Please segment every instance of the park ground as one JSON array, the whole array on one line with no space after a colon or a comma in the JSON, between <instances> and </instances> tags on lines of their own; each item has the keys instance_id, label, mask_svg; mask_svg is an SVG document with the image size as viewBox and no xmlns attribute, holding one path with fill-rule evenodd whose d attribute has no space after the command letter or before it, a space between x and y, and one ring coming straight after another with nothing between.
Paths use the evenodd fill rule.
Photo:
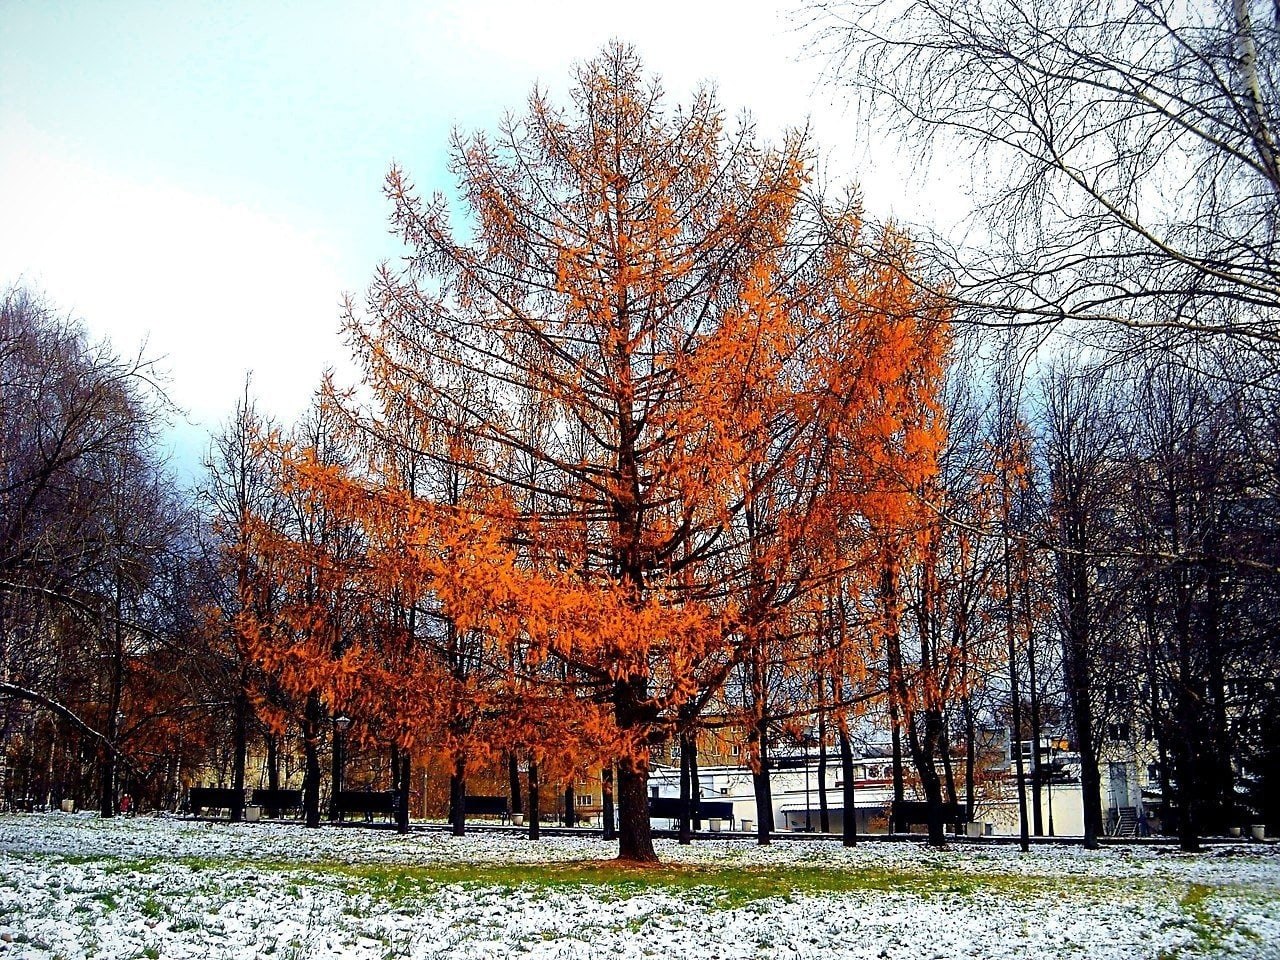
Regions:
<instances>
[{"instance_id":1,"label":"park ground","mask_svg":"<svg viewBox=\"0 0 1280 960\"><path fill-rule=\"evenodd\" d=\"M1087 851L1069 846L1040 847L1023 856L1015 847L969 845L939 852L914 842L865 842L851 850L826 840L761 847L739 840L706 841L687 848L659 841L662 867L628 868L610 861L613 846L589 837L553 837L534 843L519 835L486 833L456 839L434 830L402 836L358 828L308 830L285 824L217 824L154 816L100 821L90 815L40 814L0 817L0 958L362 958L732 958L892 959L1093 957L1108 958L1280 957L1280 846L1242 844L1190 855L1152 846Z\"/></svg>"}]
</instances>

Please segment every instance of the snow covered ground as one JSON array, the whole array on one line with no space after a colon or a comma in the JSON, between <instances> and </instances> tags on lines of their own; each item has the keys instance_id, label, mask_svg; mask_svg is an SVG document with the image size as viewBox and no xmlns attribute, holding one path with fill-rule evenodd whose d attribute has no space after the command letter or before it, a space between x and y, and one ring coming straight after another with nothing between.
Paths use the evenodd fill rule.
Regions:
<instances>
[{"instance_id":1,"label":"snow covered ground","mask_svg":"<svg viewBox=\"0 0 1280 960\"><path fill-rule=\"evenodd\" d=\"M826 841L779 843L764 849L742 840L700 842L690 848L659 842L662 870L628 873L589 865L613 856L613 845L586 838L548 838L536 844L513 834L480 834L458 839L434 832L401 837L389 832L266 824L228 825L144 817L103 822L88 814L0 816L0 957L61 958L428 958L794 958L916 960L935 958L1280 956L1280 847L1245 844L1190 856L1150 847L1088 852L1072 847L1043 847L1023 856L1012 847L964 847L941 853L915 843L867 842L852 851Z\"/></svg>"}]
</instances>

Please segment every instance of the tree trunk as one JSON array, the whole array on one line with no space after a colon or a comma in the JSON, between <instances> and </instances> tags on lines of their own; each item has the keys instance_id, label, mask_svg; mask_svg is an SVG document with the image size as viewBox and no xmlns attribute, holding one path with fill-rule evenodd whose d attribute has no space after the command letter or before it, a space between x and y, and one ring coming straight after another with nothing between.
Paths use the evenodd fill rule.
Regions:
<instances>
[{"instance_id":1,"label":"tree trunk","mask_svg":"<svg viewBox=\"0 0 1280 960\"><path fill-rule=\"evenodd\" d=\"M966 822L973 822L975 807L976 740L976 727L971 699L967 695L964 702L965 738L965 802Z\"/></svg>"},{"instance_id":2,"label":"tree trunk","mask_svg":"<svg viewBox=\"0 0 1280 960\"><path fill-rule=\"evenodd\" d=\"M322 713L318 693L311 691L307 697L303 725L305 768L303 789L306 827L314 829L320 827L320 784L321 770L319 758L319 739L321 735Z\"/></svg>"},{"instance_id":3,"label":"tree trunk","mask_svg":"<svg viewBox=\"0 0 1280 960\"><path fill-rule=\"evenodd\" d=\"M643 863L658 862L653 845L649 812L648 781L649 773L647 747L641 756L625 756L619 762L617 772L617 794L619 821L619 859ZM645 702L647 693L647 679L642 676L620 680L615 684L613 701L615 721L620 731L636 730L643 722L642 706Z\"/></svg>"},{"instance_id":4,"label":"tree trunk","mask_svg":"<svg viewBox=\"0 0 1280 960\"><path fill-rule=\"evenodd\" d=\"M648 806L648 772L647 759L623 757L618 764L617 785L619 824L619 859L640 863L656 863L657 857L653 845Z\"/></svg>"},{"instance_id":5,"label":"tree trunk","mask_svg":"<svg viewBox=\"0 0 1280 960\"><path fill-rule=\"evenodd\" d=\"M942 729L942 712L936 708L922 711L918 715L923 717L924 727L923 740L919 735L914 718L907 723L908 740L927 806L928 834L930 846L946 846L946 838L942 807L942 782L937 771L935 760Z\"/></svg>"},{"instance_id":6,"label":"tree trunk","mask_svg":"<svg viewBox=\"0 0 1280 960\"><path fill-rule=\"evenodd\" d=\"M767 721L762 718L756 724L753 735L758 744L758 765L752 769L752 774L757 816L757 842L761 845L771 844L771 834L775 825L773 816L767 729Z\"/></svg>"},{"instance_id":7,"label":"tree trunk","mask_svg":"<svg viewBox=\"0 0 1280 960\"><path fill-rule=\"evenodd\" d=\"M1021 708L1016 657L1015 635L1012 626L1012 607L1009 608L1010 622L1007 637L1008 668L1009 672L1011 707L1011 754L1015 764L1019 817L1020 848L1024 853L1029 851L1029 845L1026 784L1022 748ZM1006 576L1006 591L1010 588Z\"/></svg>"},{"instance_id":8,"label":"tree trunk","mask_svg":"<svg viewBox=\"0 0 1280 960\"><path fill-rule=\"evenodd\" d=\"M678 837L680 845L689 845L691 841L691 818L692 808L689 760L686 737L682 734L680 738L681 747L680 766L680 812Z\"/></svg>"},{"instance_id":9,"label":"tree trunk","mask_svg":"<svg viewBox=\"0 0 1280 960\"><path fill-rule=\"evenodd\" d=\"M1042 809L1043 773L1041 757L1042 724L1036 664L1034 634L1028 637L1028 669L1027 682L1031 714L1030 721L1033 746L1031 761L1032 765L1031 775L1033 792L1033 813L1032 830L1036 836L1044 836L1043 813ZM1024 618L1027 623L1031 624L1031 613L1029 608L1030 596L1029 592L1024 592Z\"/></svg>"},{"instance_id":10,"label":"tree trunk","mask_svg":"<svg viewBox=\"0 0 1280 960\"><path fill-rule=\"evenodd\" d=\"M265 743L267 754L266 761L268 789L273 797L280 787L279 736L270 730L265 737ZM277 818L281 812L276 806L269 806L264 812L268 818Z\"/></svg>"},{"instance_id":11,"label":"tree trunk","mask_svg":"<svg viewBox=\"0 0 1280 960\"><path fill-rule=\"evenodd\" d=\"M846 730L842 727L838 730L842 775L842 792L843 816L842 835L843 845L847 847L856 846L857 837L856 786L851 739Z\"/></svg>"},{"instance_id":12,"label":"tree trunk","mask_svg":"<svg viewBox=\"0 0 1280 960\"><path fill-rule=\"evenodd\" d=\"M1231 734L1227 711L1226 679L1224 668L1227 656L1222 643L1223 591L1223 575L1217 564L1209 563L1202 627L1209 709L1200 713L1202 728L1206 728L1203 781L1208 794L1201 823L1202 833L1224 835L1230 825L1237 822L1235 774L1233 762L1233 749L1236 745Z\"/></svg>"},{"instance_id":13,"label":"tree trunk","mask_svg":"<svg viewBox=\"0 0 1280 960\"><path fill-rule=\"evenodd\" d=\"M947 803L954 807L958 806L958 802L955 779L951 757L949 728L944 714L942 735L939 750L943 766L945 791L945 799Z\"/></svg>"},{"instance_id":14,"label":"tree trunk","mask_svg":"<svg viewBox=\"0 0 1280 960\"><path fill-rule=\"evenodd\" d=\"M566 787L564 793L564 825L571 828L576 826L576 794L574 785L571 781Z\"/></svg>"},{"instance_id":15,"label":"tree trunk","mask_svg":"<svg viewBox=\"0 0 1280 960\"><path fill-rule=\"evenodd\" d=\"M234 700L233 735L233 756L231 776L231 786L234 793L231 815L232 822L239 822L243 820L244 812L244 798L248 745L249 712L251 707L246 689L248 679L242 675Z\"/></svg>"},{"instance_id":16,"label":"tree trunk","mask_svg":"<svg viewBox=\"0 0 1280 960\"><path fill-rule=\"evenodd\" d=\"M893 802L892 815L890 819L890 833L905 832L905 825L901 822L900 814L905 798L902 744L901 739L901 723L896 703L891 699L890 707L891 721L891 737Z\"/></svg>"},{"instance_id":17,"label":"tree trunk","mask_svg":"<svg viewBox=\"0 0 1280 960\"><path fill-rule=\"evenodd\" d=\"M1199 738L1198 700L1192 663L1192 640L1190 632L1190 608L1189 589L1185 586L1186 572L1180 569L1176 621L1178 672L1175 706L1176 734L1174 753L1179 802L1179 840L1181 849L1186 852L1199 851L1199 794L1201 774L1198 761L1201 749Z\"/></svg>"},{"instance_id":18,"label":"tree trunk","mask_svg":"<svg viewBox=\"0 0 1280 960\"><path fill-rule=\"evenodd\" d=\"M395 818L398 833L408 834L410 825L410 805L412 766L412 758L409 750L397 750L393 760L393 781L395 785Z\"/></svg>"},{"instance_id":19,"label":"tree trunk","mask_svg":"<svg viewBox=\"0 0 1280 960\"><path fill-rule=\"evenodd\" d=\"M688 738L688 751L690 775L692 828L695 833L701 830L701 818L700 814L701 792L698 762L698 743L696 733Z\"/></svg>"},{"instance_id":20,"label":"tree trunk","mask_svg":"<svg viewBox=\"0 0 1280 960\"><path fill-rule=\"evenodd\" d=\"M606 766L601 772L602 784L602 805L603 839L607 841L616 840L614 793L614 775L612 766Z\"/></svg>"},{"instance_id":21,"label":"tree trunk","mask_svg":"<svg viewBox=\"0 0 1280 960\"><path fill-rule=\"evenodd\" d=\"M1097 749L1094 738L1094 722L1092 700L1092 679L1090 669L1089 574L1086 557L1082 554L1068 556L1062 561L1067 568L1064 576L1068 591L1067 627L1064 638L1064 674L1075 727L1076 747L1080 757L1084 836L1084 847L1096 850L1103 828ZM1067 536L1068 545L1088 545L1084 535L1069 529Z\"/></svg>"},{"instance_id":22,"label":"tree trunk","mask_svg":"<svg viewBox=\"0 0 1280 960\"><path fill-rule=\"evenodd\" d=\"M450 820L452 827L452 835L460 837L465 835L466 810L465 806L466 788L466 761L464 756L459 755L454 758L453 770L450 777Z\"/></svg>"},{"instance_id":23,"label":"tree trunk","mask_svg":"<svg viewBox=\"0 0 1280 960\"><path fill-rule=\"evenodd\" d=\"M510 814L523 814L522 799L517 758L515 752L511 751L507 756Z\"/></svg>"},{"instance_id":24,"label":"tree trunk","mask_svg":"<svg viewBox=\"0 0 1280 960\"><path fill-rule=\"evenodd\" d=\"M118 763L115 751L120 731L120 709L122 701L124 673L119 571L116 572L115 607L115 622L108 631L110 668L107 704L108 710L105 726L107 747L101 750L100 814L104 818L115 817L118 797Z\"/></svg>"},{"instance_id":25,"label":"tree trunk","mask_svg":"<svg viewBox=\"0 0 1280 960\"><path fill-rule=\"evenodd\" d=\"M830 819L827 794L827 760L825 711L819 711L818 720L818 768L817 772L819 805L820 809L819 826L820 833L826 834L830 832Z\"/></svg>"},{"instance_id":26,"label":"tree trunk","mask_svg":"<svg viewBox=\"0 0 1280 960\"><path fill-rule=\"evenodd\" d=\"M528 838L535 841L540 839L540 790L538 764L537 759L530 755L528 767Z\"/></svg>"},{"instance_id":27,"label":"tree trunk","mask_svg":"<svg viewBox=\"0 0 1280 960\"><path fill-rule=\"evenodd\" d=\"M115 816L116 806L116 760L111 751L104 748L100 752L100 786L99 801L100 813L103 818L110 818Z\"/></svg>"}]
</instances>

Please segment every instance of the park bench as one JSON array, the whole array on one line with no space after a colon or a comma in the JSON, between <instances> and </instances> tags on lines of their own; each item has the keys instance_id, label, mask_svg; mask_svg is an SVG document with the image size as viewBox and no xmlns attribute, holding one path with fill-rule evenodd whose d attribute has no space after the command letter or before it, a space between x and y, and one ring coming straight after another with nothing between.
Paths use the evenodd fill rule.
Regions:
<instances>
[{"instance_id":1,"label":"park bench","mask_svg":"<svg viewBox=\"0 0 1280 960\"><path fill-rule=\"evenodd\" d=\"M651 797L649 801L649 816L653 818L679 820L683 815L683 803L680 797ZM732 801L712 801L703 799L699 801L696 807L698 818L705 820L718 819L732 822L734 818L733 805Z\"/></svg>"},{"instance_id":2,"label":"park bench","mask_svg":"<svg viewBox=\"0 0 1280 960\"><path fill-rule=\"evenodd\" d=\"M929 816L929 804L924 801L894 801L892 805L896 829L908 828L913 825L927 825ZM944 824L956 825L966 822L967 818L961 814L960 804L945 802L941 804L942 820Z\"/></svg>"},{"instance_id":3,"label":"park bench","mask_svg":"<svg viewBox=\"0 0 1280 960\"><path fill-rule=\"evenodd\" d=\"M251 798L252 805L262 808L265 814L270 817L276 817L287 811L300 811L303 804L302 789L280 789L256 788L252 791Z\"/></svg>"},{"instance_id":4,"label":"park bench","mask_svg":"<svg viewBox=\"0 0 1280 960\"><path fill-rule=\"evenodd\" d=\"M394 817L396 812L396 796L394 791L344 791L338 792L336 804L339 820L345 819L345 814L362 814L368 819L376 816Z\"/></svg>"},{"instance_id":5,"label":"park bench","mask_svg":"<svg viewBox=\"0 0 1280 960\"><path fill-rule=\"evenodd\" d=\"M467 795L464 800L466 816L497 816L506 821L509 814L508 800L507 796Z\"/></svg>"},{"instance_id":6,"label":"park bench","mask_svg":"<svg viewBox=\"0 0 1280 960\"><path fill-rule=\"evenodd\" d=\"M238 804L244 806L244 791L227 788L205 787L190 787L188 793L187 809L191 816L199 816L203 810L221 810L231 812Z\"/></svg>"}]
</instances>

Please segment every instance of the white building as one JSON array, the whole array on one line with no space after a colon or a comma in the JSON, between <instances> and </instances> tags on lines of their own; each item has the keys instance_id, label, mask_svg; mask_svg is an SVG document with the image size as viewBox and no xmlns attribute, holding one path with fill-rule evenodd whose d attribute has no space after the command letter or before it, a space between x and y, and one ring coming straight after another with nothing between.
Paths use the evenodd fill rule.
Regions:
<instances>
[{"instance_id":1,"label":"white building","mask_svg":"<svg viewBox=\"0 0 1280 960\"><path fill-rule=\"evenodd\" d=\"M1144 796L1150 797L1155 768L1142 762L1140 752L1119 740L1104 751L1100 766L1103 810L1108 832L1138 833L1138 822L1154 815L1143 808ZM1040 759L1046 776L1041 786L1041 819L1047 836L1076 837L1083 835L1083 810L1078 754L1064 750L1062 743L1044 740ZM817 760L810 757L807 764L800 758L785 758L770 775L774 829L781 831L817 831L820 827L820 782ZM1005 742L1003 763L986 771L975 797L974 820L985 834L1015 836L1020 832L1016 771ZM757 814L752 775L748 766L699 766L700 797L703 803L727 804L732 816L722 829L755 831ZM858 834L887 833L893 792L892 761L886 754L855 759L854 764ZM844 819L843 776L838 758L828 759L826 771L826 799L831 833L842 833ZM680 794L680 768L658 764L651 771L650 787L653 798L677 800ZM1031 743L1022 743L1027 781L1028 824L1034 823L1030 754ZM908 764L907 800L924 799L913 787ZM657 825L677 827L674 818L654 818ZM703 821L714 815L704 811Z\"/></svg>"},{"instance_id":2,"label":"white building","mask_svg":"<svg viewBox=\"0 0 1280 960\"><path fill-rule=\"evenodd\" d=\"M770 777L774 827L779 830L795 831L818 830L820 825L820 781L817 761L811 759L808 764L788 765L772 771ZM751 769L744 766L704 766L698 768L702 802L731 804L732 824L725 829L753 831L756 827L757 809ZM888 832L888 809L893 796L891 762L884 758L873 757L854 760L856 805L859 833ZM831 832L843 831L843 779L839 763L828 760L826 773L827 803ZM650 787L653 798L674 799L680 796L680 768L657 765L651 772ZM660 818L664 826L667 818Z\"/></svg>"}]
</instances>

